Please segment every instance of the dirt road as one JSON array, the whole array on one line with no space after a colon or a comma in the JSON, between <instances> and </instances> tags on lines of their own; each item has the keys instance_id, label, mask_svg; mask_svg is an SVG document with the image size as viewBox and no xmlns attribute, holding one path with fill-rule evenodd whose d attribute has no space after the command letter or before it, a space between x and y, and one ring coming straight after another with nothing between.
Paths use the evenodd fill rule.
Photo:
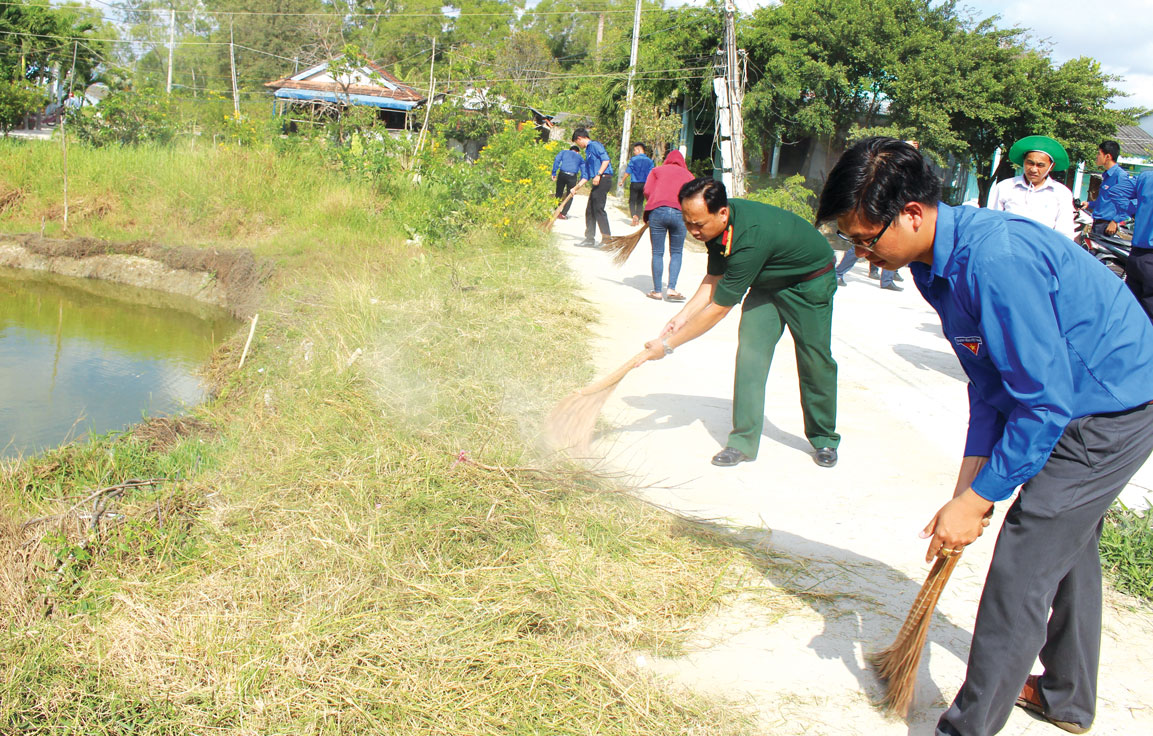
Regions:
<instances>
[{"instance_id":1,"label":"dirt road","mask_svg":"<svg viewBox=\"0 0 1153 736\"><path fill-rule=\"evenodd\" d=\"M732 468L715 468L708 460L723 447L730 427L731 385L738 313L663 361L646 364L626 377L605 408L604 418L614 429L598 441L597 452L610 467L631 471L644 497L733 534L749 550L769 589L804 590L807 596L781 596L770 606L742 603L704 623L687 656L673 660L638 659L638 664L671 681L754 708L765 734L929 735L963 678L974 616L997 529L1009 502L1000 503L990 531L966 551L939 605L909 722L888 718L870 704L882 690L864 663L864 653L890 643L928 570L918 533L952 492L967 422L966 378L940 331L938 318L907 278L904 293L881 291L861 260L836 295L833 348L839 367L840 463L831 470L814 465L803 433L792 344L787 334L778 347L768 384L765 433L757 461ZM585 197L576 197L569 220L557 222L553 238L602 314L597 333L597 373L608 372L655 335L681 305L651 300L650 251L646 235L626 265L616 269L603 252L574 247L583 234ZM1107 591L1096 734L1153 734L1153 611L1123 596ZM1002 733L1012 736L1063 733L1017 709ZM690 295L704 274L704 253L687 251L678 289ZM1146 465L1122 497L1131 505L1147 505L1153 484L1153 463ZM631 232L620 210L609 206L615 233ZM757 550L781 557L784 564L761 564Z\"/></svg>"}]
</instances>

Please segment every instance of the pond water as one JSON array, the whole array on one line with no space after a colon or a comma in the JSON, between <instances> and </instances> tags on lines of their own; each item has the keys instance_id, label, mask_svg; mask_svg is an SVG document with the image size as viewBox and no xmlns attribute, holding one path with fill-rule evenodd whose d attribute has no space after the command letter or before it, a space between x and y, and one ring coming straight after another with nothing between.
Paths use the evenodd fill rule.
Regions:
<instances>
[{"instance_id":1,"label":"pond water","mask_svg":"<svg viewBox=\"0 0 1153 736\"><path fill-rule=\"evenodd\" d=\"M171 415L204 399L206 388L198 373L216 346L237 329L237 322L220 309L201 304L192 299L95 280L70 278L37 272L0 268L0 457L28 456L83 436L121 429L148 416Z\"/></svg>"}]
</instances>

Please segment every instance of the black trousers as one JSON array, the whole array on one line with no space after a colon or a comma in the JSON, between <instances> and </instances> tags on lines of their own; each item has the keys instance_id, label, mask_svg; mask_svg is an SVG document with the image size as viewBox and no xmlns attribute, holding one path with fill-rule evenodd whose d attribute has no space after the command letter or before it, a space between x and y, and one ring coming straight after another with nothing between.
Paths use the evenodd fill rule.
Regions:
<instances>
[{"instance_id":1,"label":"black trousers","mask_svg":"<svg viewBox=\"0 0 1153 736\"><path fill-rule=\"evenodd\" d=\"M556 181L556 187L555 196L558 201L563 200L579 180L579 172L568 173L558 170ZM571 198L565 202L561 215L567 216L572 202Z\"/></svg>"},{"instance_id":2,"label":"black trousers","mask_svg":"<svg viewBox=\"0 0 1153 736\"><path fill-rule=\"evenodd\" d=\"M630 216L639 218L643 217L644 211L644 182L630 182L629 199L629 206Z\"/></svg>"},{"instance_id":3,"label":"black trousers","mask_svg":"<svg viewBox=\"0 0 1153 736\"><path fill-rule=\"evenodd\" d=\"M1149 317L1153 321L1153 249L1132 247L1126 266L1126 280L1127 284Z\"/></svg>"},{"instance_id":4,"label":"black trousers","mask_svg":"<svg viewBox=\"0 0 1153 736\"><path fill-rule=\"evenodd\" d=\"M1038 654L1044 669L1039 686L1049 717L1090 727L1094 718L1102 616L1101 567L1098 546L1106 511L1153 450L1153 405L1145 405L1124 412L1083 417L1070 422L1041 471L1024 485L1008 512L998 538L977 614L965 682L937 725L936 736L990 736L1002 730Z\"/></svg>"},{"instance_id":5,"label":"black trousers","mask_svg":"<svg viewBox=\"0 0 1153 736\"><path fill-rule=\"evenodd\" d=\"M602 239L611 235L608 218L605 209L607 197L612 187L612 178L608 176L601 176L599 184L592 187L589 196L585 216L586 221L585 238L589 242L595 240L596 231L599 226Z\"/></svg>"}]
</instances>

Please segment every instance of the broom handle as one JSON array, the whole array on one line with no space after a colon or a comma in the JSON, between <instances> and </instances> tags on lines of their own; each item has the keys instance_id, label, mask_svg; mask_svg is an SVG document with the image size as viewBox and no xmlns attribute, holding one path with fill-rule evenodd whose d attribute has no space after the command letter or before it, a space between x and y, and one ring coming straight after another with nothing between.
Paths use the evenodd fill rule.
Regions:
<instances>
[{"instance_id":1,"label":"broom handle","mask_svg":"<svg viewBox=\"0 0 1153 736\"><path fill-rule=\"evenodd\" d=\"M614 386L620 382L628 372L637 366L637 362L649 351L644 350L624 363L614 371L598 381L586 387L579 392L582 394L589 394L598 392Z\"/></svg>"},{"instance_id":2,"label":"broom handle","mask_svg":"<svg viewBox=\"0 0 1153 736\"><path fill-rule=\"evenodd\" d=\"M572 188L564 199L556 208L553 212L551 217L554 219L560 214L564 207L573 197L577 189L582 188L583 184L582 185Z\"/></svg>"}]
</instances>

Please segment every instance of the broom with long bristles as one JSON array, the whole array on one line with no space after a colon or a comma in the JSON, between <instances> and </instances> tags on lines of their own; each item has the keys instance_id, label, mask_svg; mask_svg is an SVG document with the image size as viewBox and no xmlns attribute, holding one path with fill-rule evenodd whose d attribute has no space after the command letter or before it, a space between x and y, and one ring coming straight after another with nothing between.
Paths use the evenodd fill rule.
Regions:
<instances>
[{"instance_id":1,"label":"broom with long bristles","mask_svg":"<svg viewBox=\"0 0 1153 736\"><path fill-rule=\"evenodd\" d=\"M867 655L867 660L886 684L886 693L880 704L888 711L902 716L906 715L912 700L917 673L933 612L943 589L962 553L958 551L946 556L938 556L913 604L901 629L892 645L881 651Z\"/></svg>"},{"instance_id":2,"label":"broom with long bristles","mask_svg":"<svg viewBox=\"0 0 1153 736\"><path fill-rule=\"evenodd\" d=\"M601 250L612 254L614 264L619 266L625 263L648 227L648 223L646 222L639 230L629 235L604 237Z\"/></svg>"},{"instance_id":3,"label":"broom with long bristles","mask_svg":"<svg viewBox=\"0 0 1153 736\"><path fill-rule=\"evenodd\" d=\"M559 450L573 450L582 455L587 454L597 419L606 401L620 381L637 365L647 351L642 351L605 377L565 397L550 413L545 424L545 437L552 447Z\"/></svg>"},{"instance_id":4,"label":"broom with long bristles","mask_svg":"<svg viewBox=\"0 0 1153 736\"><path fill-rule=\"evenodd\" d=\"M567 195L558 205L554 210L547 222L542 226L542 230L546 232L550 231L553 225L563 210L563 209L579 188L583 187L583 183L569 190Z\"/></svg>"}]
</instances>

